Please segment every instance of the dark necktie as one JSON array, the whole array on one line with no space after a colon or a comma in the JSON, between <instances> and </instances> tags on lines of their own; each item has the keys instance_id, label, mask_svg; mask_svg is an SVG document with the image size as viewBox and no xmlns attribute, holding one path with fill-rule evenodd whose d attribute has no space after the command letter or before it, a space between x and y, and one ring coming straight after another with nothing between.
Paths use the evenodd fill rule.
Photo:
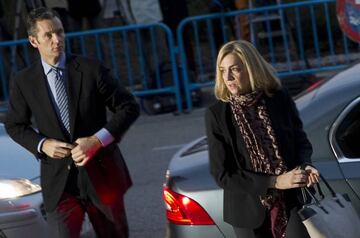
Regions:
<instances>
[{"instance_id":1,"label":"dark necktie","mask_svg":"<svg viewBox=\"0 0 360 238\"><path fill-rule=\"evenodd\" d=\"M63 124L63 125L69 134L70 134L69 112L68 107L68 98L66 90L64 81L64 77L62 76L59 68L53 68L55 75L55 84L56 98L57 104L60 114L61 120Z\"/></svg>"}]
</instances>

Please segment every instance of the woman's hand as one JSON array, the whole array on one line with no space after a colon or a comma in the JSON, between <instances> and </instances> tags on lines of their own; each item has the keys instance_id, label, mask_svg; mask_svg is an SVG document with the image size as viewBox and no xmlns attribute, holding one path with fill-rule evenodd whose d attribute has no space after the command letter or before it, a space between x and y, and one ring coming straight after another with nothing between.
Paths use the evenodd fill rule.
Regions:
<instances>
[{"instance_id":1,"label":"woman's hand","mask_svg":"<svg viewBox=\"0 0 360 238\"><path fill-rule=\"evenodd\" d=\"M307 187L313 186L315 184L319 182L319 180L320 174L318 170L311 166L307 165L305 168L305 170L308 176L307 185Z\"/></svg>"},{"instance_id":2,"label":"woman's hand","mask_svg":"<svg viewBox=\"0 0 360 238\"><path fill-rule=\"evenodd\" d=\"M296 168L292 170L280 175L276 177L274 187L281 190L294 188L305 187L308 183L308 178L309 176L306 170L302 170L298 168Z\"/></svg>"},{"instance_id":3,"label":"woman's hand","mask_svg":"<svg viewBox=\"0 0 360 238\"><path fill-rule=\"evenodd\" d=\"M303 187L307 186L309 187L319 182L319 179L320 175L318 170L311 166L307 165L304 170L297 168L294 169L290 171L280 175L275 178L275 183L274 187L281 190L295 188Z\"/></svg>"}]
</instances>

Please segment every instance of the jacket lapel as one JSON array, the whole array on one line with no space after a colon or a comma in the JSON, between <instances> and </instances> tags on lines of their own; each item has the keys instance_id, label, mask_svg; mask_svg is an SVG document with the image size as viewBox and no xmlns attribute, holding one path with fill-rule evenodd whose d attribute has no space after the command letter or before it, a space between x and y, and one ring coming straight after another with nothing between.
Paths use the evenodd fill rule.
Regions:
<instances>
[{"instance_id":1,"label":"jacket lapel","mask_svg":"<svg viewBox=\"0 0 360 238\"><path fill-rule=\"evenodd\" d=\"M79 68L79 64L76 60L75 58L71 56L67 58L66 70L67 74L68 85L67 83L68 88L69 102L69 111L70 121L71 141L75 140L74 139L74 131L78 106L80 91L81 91L82 73Z\"/></svg>"},{"instance_id":2,"label":"jacket lapel","mask_svg":"<svg viewBox=\"0 0 360 238\"><path fill-rule=\"evenodd\" d=\"M224 127L226 134L230 139L231 144L231 148L233 148L233 153L235 157L239 167L243 167L241 165L243 157L247 157L249 155L248 154L245 143L242 137L238 138L236 137L236 133L237 134L235 130L239 130L238 129L233 123L232 113L230 105L230 103L223 103L223 109L221 113Z\"/></svg>"},{"instance_id":3,"label":"jacket lapel","mask_svg":"<svg viewBox=\"0 0 360 238\"><path fill-rule=\"evenodd\" d=\"M34 85L35 86L29 87L34 89L36 91L32 94L37 97L37 102L40 108L42 108L44 112L44 116L45 116L49 117L48 124L49 122L49 127L53 128L61 134L62 134L62 130L59 123L57 116L51 97L52 97L50 93L43 67L42 66L40 60L35 66L34 74L33 79L34 77Z\"/></svg>"}]
</instances>

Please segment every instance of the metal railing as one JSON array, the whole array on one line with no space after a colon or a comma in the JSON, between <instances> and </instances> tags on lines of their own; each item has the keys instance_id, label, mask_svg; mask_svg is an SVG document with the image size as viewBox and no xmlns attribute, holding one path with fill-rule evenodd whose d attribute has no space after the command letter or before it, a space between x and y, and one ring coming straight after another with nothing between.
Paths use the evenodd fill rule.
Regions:
<instances>
[{"instance_id":1,"label":"metal railing","mask_svg":"<svg viewBox=\"0 0 360 238\"><path fill-rule=\"evenodd\" d=\"M128 88L133 94L141 99L158 95L167 95L174 98L174 103L178 112L182 110L180 90L175 53L174 51L175 47L172 32L166 25L159 23L160 24L137 25L133 25L100 29L66 34L66 54L72 54L73 53L93 57L103 61L112 71L113 75L120 83ZM31 47L27 40L20 40L18 41L0 42L0 79L3 97L2 99L7 101L9 96L8 91L9 81L12 75L22 68L27 67L32 61L40 59L38 53Z\"/></svg>"},{"instance_id":2,"label":"metal railing","mask_svg":"<svg viewBox=\"0 0 360 238\"><path fill-rule=\"evenodd\" d=\"M231 40L244 39L251 41L268 62L274 66L280 77L319 73L317 72L338 70L344 67L359 57L359 44L349 41L339 28L336 16L336 0L319 0L285 4L280 4L264 7L192 17L183 20L179 25L177 31L177 38L182 68L182 75L185 93L187 111L192 109L191 92L206 87L213 86L215 78L216 57L218 50L222 44ZM192 51L185 51L187 42L191 42ZM250 32L248 36L247 33L244 29Z\"/></svg>"},{"instance_id":3,"label":"metal railing","mask_svg":"<svg viewBox=\"0 0 360 238\"><path fill-rule=\"evenodd\" d=\"M182 101L186 102L185 110L190 111L192 107L192 92L214 85L217 52L223 43L237 39L246 39L252 42L268 62L274 66L280 77L286 77L299 75L314 74L325 71L334 71L344 68L359 57L359 44L351 41L343 34L338 25L336 14L336 0L318 0L284 4L280 4L264 7L207 15L186 18L179 24L176 34L177 46L169 28L165 24L133 25L66 34L66 53L76 53L95 57L103 61L111 68L115 78L130 89L135 95L141 98L166 95L175 99L176 109L180 113L182 109ZM8 99L8 81L12 73L26 66L37 57L37 53L29 45L26 40L11 42L0 42L0 85L4 101Z\"/></svg>"}]
</instances>

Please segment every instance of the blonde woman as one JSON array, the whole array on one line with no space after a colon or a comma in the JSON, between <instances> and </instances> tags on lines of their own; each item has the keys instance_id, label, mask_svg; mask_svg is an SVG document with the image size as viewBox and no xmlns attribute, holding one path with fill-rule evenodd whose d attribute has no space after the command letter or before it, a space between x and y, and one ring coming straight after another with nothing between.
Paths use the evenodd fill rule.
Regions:
<instances>
[{"instance_id":1,"label":"blonde woman","mask_svg":"<svg viewBox=\"0 0 360 238\"><path fill-rule=\"evenodd\" d=\"M224 221L232 225L237 236L246 238L257 237L265 238L270 237L278 238L289 237L307 237L306 231L294 212L299 205L297 197L300 187L311 186L318 182L319 172L308 164L304 170L298 169L300 165L311 162L312 147L305 134L295 105L288 93L284 90L272 67L262 57L251 43L240 40L227 43L220 49L217 60L216 70L215 95L218 101L206 110L206 128L209 146L210 170L218 185L224 189Z\"/></svg>"}]
</instances>

